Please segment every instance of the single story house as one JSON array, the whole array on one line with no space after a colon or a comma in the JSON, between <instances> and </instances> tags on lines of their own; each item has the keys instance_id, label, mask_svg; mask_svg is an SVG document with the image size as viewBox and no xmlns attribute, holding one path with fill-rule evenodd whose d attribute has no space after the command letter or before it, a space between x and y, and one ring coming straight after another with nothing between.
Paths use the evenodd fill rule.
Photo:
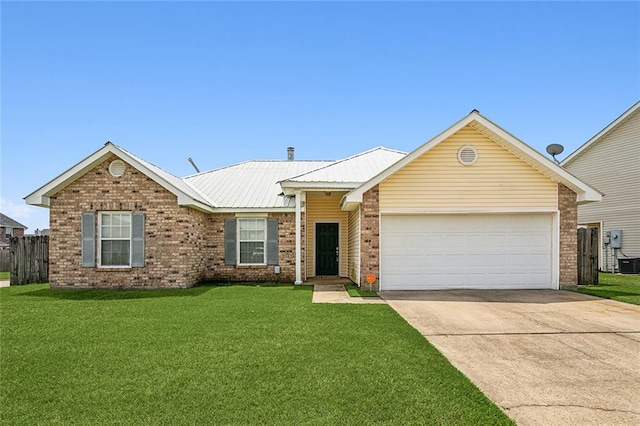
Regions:
<instances>
[{"instance_id":1,"label":"single story house","mask_svg":"<svg viewBox=\"0 0 640 426\"><path fill-rule=\"evenodd\" d=\"M601 270L613 272L618 268L618 258L640 258L640 102L637 102L621 115L568 156L561 164L568 171L604 193L602 202L578 206L578 223L582 226L598 228L600 237L599 264Z\"/></svg>"},{"instance_id":2,"label":"single story house","mask_svg":"<svg viewBox=\"0 0 640 426\"><path fill-rule=\"evenodd\" d=\"M50 286L55 287L190 287L202 281L286 281L300 283L317 276L343 276L360 285L375 277L374 289L516 288L521 289L547 288L556 289L577 284L577 205L602 199L600 193L475 111L475 110L409 154L381 147L337 161L297 161L291 158L281 161L249 161L179 179L110 142L25 198L28 204L50 208Z\"/></svg>"},{"instance_id":3,"label":"single story house","mask_svg":"<svg viewBox=\"0 0 640 426\"><path fill-rule=\"evenodd\" d=\"M0 246L9 246L9 239L12 237L19 237L24 236L24 232L28 228L24 225L9 217L2 213L0 213Z\"/></svg>"}]
</instances>

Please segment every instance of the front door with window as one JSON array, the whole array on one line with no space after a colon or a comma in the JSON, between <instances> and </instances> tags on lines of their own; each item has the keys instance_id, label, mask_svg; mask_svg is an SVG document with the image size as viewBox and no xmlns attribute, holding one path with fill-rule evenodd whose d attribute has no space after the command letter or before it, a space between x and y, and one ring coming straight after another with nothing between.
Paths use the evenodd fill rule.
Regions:
<instances>
[{"instance_id":1,"label":"front door with window","mask_svg":"<svg viewBox=\"0 0 640 426\"><path fill-rule=\"evenodd\" d=\"M339 257L339 230L338 223L316 223L315 236L316 242L315 246L316 252L316 276L329 275L338 275Z\"/></svg>"}]
</instances>

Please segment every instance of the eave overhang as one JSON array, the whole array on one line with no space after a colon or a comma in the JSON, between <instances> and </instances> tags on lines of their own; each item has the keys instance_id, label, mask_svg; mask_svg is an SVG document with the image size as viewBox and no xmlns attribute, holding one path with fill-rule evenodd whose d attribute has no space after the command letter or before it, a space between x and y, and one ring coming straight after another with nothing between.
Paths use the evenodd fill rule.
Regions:
<instances>
[{"instance_id":1,"label":"eave overhang","mask_svg":"<svg viewBox=\"0 0 640 426\"><path fill-rule=\"evenodd\" d=\"M361 203L363 194L427 152L466 126L470 126L498 144L555 182L562 183L577 194L576 200L578 204L600 201L602 197L601 193L580 180L561 167L480 114L475 110L444 131L374 177L353 190L344 196L341 202L341 209L346 210L351 210Z\"/></svg>"}]
</instances>

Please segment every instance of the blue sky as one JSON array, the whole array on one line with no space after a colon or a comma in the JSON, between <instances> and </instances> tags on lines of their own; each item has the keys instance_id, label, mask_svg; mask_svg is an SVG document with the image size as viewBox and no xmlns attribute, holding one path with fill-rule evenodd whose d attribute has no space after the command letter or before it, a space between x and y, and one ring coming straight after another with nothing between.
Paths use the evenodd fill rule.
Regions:
<instances>
[{"instance_id":1,"label":"blue sky","mask_svg":"<svg viewBox=\"0 0 640 426\"><path fill-rule=\"evenodd\" d=\"M33 229L48 227L48 209L26 206L22 198L101 147L108 140L180 177L194 172L186 158L192 157L202 171L250 159L285 159L287 146L296 146L296 159L338 159L378 146L411 151L475 109L542 153L548 143L563 143L566 156L640 99L640 2L42 2L2 2L1 8L2 193L0 210Z\"/></svg>"}]
</instances>

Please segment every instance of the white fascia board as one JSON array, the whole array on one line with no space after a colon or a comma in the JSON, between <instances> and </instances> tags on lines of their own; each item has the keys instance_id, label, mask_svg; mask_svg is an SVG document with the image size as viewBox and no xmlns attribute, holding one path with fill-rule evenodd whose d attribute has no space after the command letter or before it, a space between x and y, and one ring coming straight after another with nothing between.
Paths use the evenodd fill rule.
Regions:
<instances>
[{"instance_id":1,"label":"white fascia board","mask_svg":"<svg viewBox=\"0 0 640 426\"><path fill-rule=\"evenodd\" d=\"M478 114L474 121L478 123L501 138L509 143L526 156L533 160L535 164L532 164L527 158L523 158L517 151L513 153L542 173L563 184L577 193L577 199L578 203L601 201L602 196L599 192L571 174L559 165L544 156L540 153L490 121Z\"/></svg>"},{"instance_id":2,"label":"white fascia board","mask_svg":"<svg viewBox=\"0 0 640 426\"><path fill-rule=\"evenodd\" d=\"M559 164L564 167L574 160L577 157L585 150L593 144L600 140L604 136L609 133L620 124L626 120L626 119L640 108L640 101L638 101L625 112L590 139L579 147Z\"/></svg>"},{"instance_id":3,"label":"white fascia board","mask_svg":"<svg viewBox=\"0 0 640 426\"><path fill-rule=\"evenodd\" d=\"M287 207L285 208L215 208L210 212L215 213L295 213L295 208L291 207Z\"/></svg>"},{"instance_id":4,"label":"white fascia board","mask_svg":"<svg viewBox=\"0 0 640 426\"><path fill-rule=\"evenodd\" d=\"M363 194L416 159L420 156L452 135L471 122L476 117L480 115L473 110L471 113L451 126L398 161L382 171L371 179L347 194L346 193L344 204L347 205L350 203L361 203Z\"/></svg>"},{"instance_id":5,"label":"white fascia board","mask_svg":"<svg viewBox=\"0 0 640 426\"><path fill-rule=\"evenodd\" d=\"M280 183L285 195L293 195L298 191L312 192L331 191L350 191L362 184L361 182L300 182L282 181Z\"/></svg>"},{"instance_id":6,"label":"white fascia board","mask_svg":"<svg viewBox=\"0 0 640 426\"><path fill-rule=\"evenodd\" d=\"M182 193L177 194L178 205L183 206L191 207L204 212L212 212L215 210L211 206L202 202L193 199L193 198L186 195Z\"/></svg>"},{"instance_id":7,"label":"white fascia board","mask_svg":"<svg viewBox=\"0 0 640 426\"><path fill-rule=\"evenodd\" d=\"M213 212L213 207L205 202L204 200L198 200L182 191L159 175L142 164L135 159L127 155L125 159L137 169L167 190L177 196L178 205L189 206L208 212ZM200 194L199 190L197 194Z\"/></svg>"},{"instance_id":8,"label":"white fascia board","mask_svg":"<svg viewBox=\"0 0 640 426\"><path fill-rule=\"evenodd\" d=\"M49 197L75 181L81 177L104 160L109 153L113 152L110 148L111 145L106 145L58 176L24 198L27 204L36 205L44 207L49 207Z\"/></svg>"},{"instance_id":9,"label":"white fascia board","mask_svg":"<svg viewBox=\"0 0 640 426\"><path fill-rule=\"evenodd\" d=\"M190 206L203 211L211 212L214 209L204 201L197 200L180 190L136 159L110 142L108 142L101 148L89 156L24 198L27 204L35 205L45 207L49 207L49 197L58 192L84 175L103 161L109 154L113 154L121 158L170 192L177 196L179 205Z\"/></svg>"},{"instance_id":10,"label":"white fascia board","mask_svg":"<svg viewBox=\"0 0 640 426\"><path fill-rule=\"evenodd\" d=\"M50 206L50 198L43 195L35 194L30 194L30 195L24 198L24 199L27 204L36 206L41 207L49 208Z\"/></svg>"},{"instance_id":11,"label":"white fascia board","mask_svg":"<svg viewBox=\"0 0 640 426\"><path fill-rule=\"evenodd\" d=\"M515 148L514 154L541 172L554 180L562 183L577 193L577 203L599 201L603 198L600 193L565 170L497 125L485 118L475 110L429 141L407 155L359 187L347 194L341 204L343 209L348 209L349 203L361 203L363 194L425 153L457 132L464 127L474 122L495 134ZM532 164L526 158L522 158L522 154L532 159L536 164Z\"/></svg>"},{"instance_id":12,"label":"white fascia board","mask_svg":"<svg viewBox=\"0 0 640 426\"><path fill-rule=\"evenodd\" d=\"M542 214L557 213L557 208L509 208L483 208L449 209L445 208L431 209L392 209L380 210L380 214L391 215L434 215L447 214L487 214Z\"/></svg>"}]
</instances>

